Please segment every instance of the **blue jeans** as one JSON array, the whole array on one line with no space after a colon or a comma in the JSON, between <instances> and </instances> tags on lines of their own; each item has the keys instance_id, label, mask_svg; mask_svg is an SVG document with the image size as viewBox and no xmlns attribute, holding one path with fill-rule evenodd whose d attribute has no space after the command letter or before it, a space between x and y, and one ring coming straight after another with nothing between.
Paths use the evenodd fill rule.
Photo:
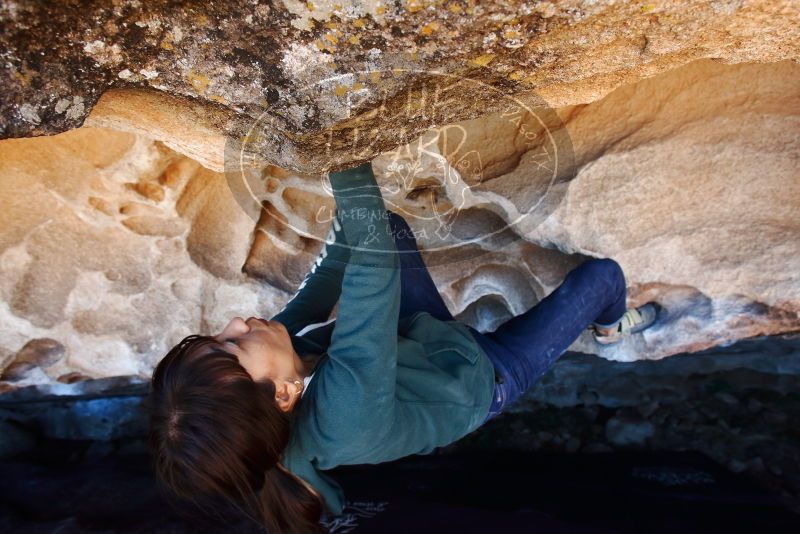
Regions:
<instances>
[{"instance_id":1,"label":"blue jeans","mask_svg":"<svg viewBox=\"0 0 800 534\"><path fill-rule=\"evenodd\" d=\"M468 327L493 364L496 375L494 398L485 422L491 419L516 400L548 371L555 362L591 323L603 327L611 326L621 318L626 310L626 283L622 269L616 261L608 258L589 259L568 273L561 285L527 311L508 320L491 332L482 333L472 327ZM440 320L454 320L442 299L421 257L411 230L401 216L389 211L389 219L401 263L401 295L400 318L418 311L426 311Z\"/></svg>"},{"instance_id":2,"label":"blue jeans","mask_svg":"<svg viewBox=\"0 0 800 534\"><path fill-rule=\"evenodd\" d=\"M440 320L447 321L454 319L439 293L418 250L416 241L410 228L401 216L388 210L389 222L400 260L401 270L401 299L399 317L404 317L419 311L425 311Z\"/></svg>"}]
</instances>

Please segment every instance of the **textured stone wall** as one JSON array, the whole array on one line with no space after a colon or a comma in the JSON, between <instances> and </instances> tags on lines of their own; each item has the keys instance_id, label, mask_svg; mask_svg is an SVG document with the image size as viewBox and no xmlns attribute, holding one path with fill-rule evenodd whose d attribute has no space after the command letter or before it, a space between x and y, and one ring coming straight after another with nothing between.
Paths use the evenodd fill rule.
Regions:
<instances>
[{"instance_id":1,"label":"textured stone wall","mask_svg":"<svg viewBox=\"0 0 800 534\"><path fill-rule=\"evenodd\" d=\"M522 97L536 94L554 107L595 102L613 89L704 58L727 63L797 61L800 48L800 4L794 0L661 0L630 2L613 0L493 1L463 0L322 0L313 2L231 0L224 2L163 0L59 1L8 0L0 4L0 81L0 138L51 134L79 127L100 100L94 119L136 131L143 130L220 171L225 141L244 144L252 156L299 172L314 173L366 160L420 135L425 129L500 111L498 94ZM438 95L436 104L408 110L406 98L427 91ZM371 134L355 138L349 134L355 125ZM147 116L161 114L156 127Z\"/></svg>"},{"instance_id":2,"label":"textured stone wall","mask_svg":"<svg viewBox=\"0 0 800 534\"><path fill-rule=\"evenodd\" d=\"M520 141L525 128L537 125L532 114L512 123L500 112L439 127L410 144L379 155L372 161L388 208L402 212L414 230L449 309L459 318L483 330L527 309L555 288L567 272L588 257L613 257L626 270L630 307L655 299L666 309L661 324L614 347L600 348L584 335L571 348L616 360L656 359L753 336L800 330L800 180L800 67L792 61L730 65L702 59L635 83L622 85L594 102L556 107L550 116L568 137L573 170L542 187L539 151ZM322 216L334 206L322 175L299 173L270 165L254 169L243 181L200 164L202 150L179 153L147 135L92 127L52 136L0 141L0 362L5 370L0 388L51 381L71 382L81 378L133 374L145 377L170 346L189 333L217 331L233 314L270 316L282 307L313 262L329 225ZM443 218L432 213L456 214L443 238L438 235ZM154 109L144 107L118 111L147 117ZM474 177L465 162L480 161L483 174ZM405 180L409 168L416 169L413 181ZM461 137L441 135L455 129ZM146 119L159 126L157 114Z\"/></svg>"},{"instance_id":3,"label":"textured stone wall","mask_svg":"<svg viewBox=\"0 0 800 534\"><path fill-rule=\"evenodd\" d=\"M4 184L0 212L0 270L2 353L6 359L31 339L51 338L67 347L62 359L46 367L52 379L75 370L90 376L145 373L156 361L166 342L222 322L229 313L245 313L272 302L280 293L240 272L249 250L253 224L233 200L224 178L146 138L108 130L79 129L55 137L0 142L0 165ZM30 369L32 380L44 380L39 369Z\"/></svg>"}]
</instances>

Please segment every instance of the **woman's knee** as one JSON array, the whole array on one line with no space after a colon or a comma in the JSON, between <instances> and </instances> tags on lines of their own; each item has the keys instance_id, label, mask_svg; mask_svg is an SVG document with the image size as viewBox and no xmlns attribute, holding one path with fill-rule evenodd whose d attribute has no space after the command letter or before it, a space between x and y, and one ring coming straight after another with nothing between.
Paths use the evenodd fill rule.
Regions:
<instances>
[{"instance_id":1,"label":"woman's knee","mask_svg":"<svg viewBox=\"0 0 800 534\"><path fill-rule=\"evenodd\" d=\"M610 258L594 258L586 261L590 265L586 265L593 273L596 277L606 280L612 283L612 287L617 287L620 283L624 288L625 282L624 273L618 262Z\"/></svg>"}]
</instances>

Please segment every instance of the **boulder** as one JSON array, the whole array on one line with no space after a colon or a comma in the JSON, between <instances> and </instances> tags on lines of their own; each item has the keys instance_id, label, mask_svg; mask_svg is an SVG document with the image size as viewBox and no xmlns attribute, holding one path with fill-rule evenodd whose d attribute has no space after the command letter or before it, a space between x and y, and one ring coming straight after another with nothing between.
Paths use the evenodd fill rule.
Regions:
<instances>
[{"instance_id":1,"label":"boulder","mask_svg":"<svg viewBox=\"0 0 800 534\"><path fill-rule=\"evenodd\" d=\"M221 172L226 147L292 170L314 173L361 162L419 136L426 129L500 111L506 107L505 97L534 97L557 107L593 103L617 88L705 58L726 64L797 59L800 42L798 3L791 0L755 0L747 2L659 1L645 4L604 0L557 0L542 2L451 2L445 7L431 0L313 2L268 2L237 0L222 3L121 0L76 8L72 2L11 2L2 10L3 90L0 94L0 138L52 134L80 127L91 112L93 125L114 127L155 138ZM430 106L409 105L422 99L432 101Z\"/></svg>"},{"instance_id":2,"label":"boulder","mask_svg":"<svg viewBox=\"0 0 800 534\"><path fill-rule=\"evenodd\" d=\"M0 207L0 361L5 369L26 342L48 338L63 346L63 357L17 369L15 387L40 381L66 387L73 379L133 375L145 378L168 349L189 333L216 333L234 315L269 317L280 310L309 270L327 234L334 205L325 173L371 159L387 207L406 218L445 301L455 317L485 332L532 307L555 289L570 270L592 257L612 257L624 268L630 307L656 300L665 312L656 326L615 346L599 347L585 333L569 348L620 361L658 359L751 337L800 331L800 259L797 164L800 153L800 111L797 3L787 1L651 3L560 1L536 3L467 3L440 10L429 2L318 4L312 12L298 2L201 4L166 9L164 3L124 1L78 10L56 3L9 3L0 15L10 23L0 42L7 53L0 111Z\"/></svg>"}]
</instances>

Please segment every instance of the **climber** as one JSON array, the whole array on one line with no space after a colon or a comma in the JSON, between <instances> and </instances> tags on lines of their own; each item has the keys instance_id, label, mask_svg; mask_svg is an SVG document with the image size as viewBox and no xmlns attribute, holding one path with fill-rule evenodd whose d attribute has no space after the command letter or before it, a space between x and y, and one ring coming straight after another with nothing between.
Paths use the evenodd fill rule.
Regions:
<instances>
[{"instance_id":1,"label":"climber","mask_svg":"<svg viewBox=\"0 0 800 534\"><path fill-rule=\"evenodd\" d=\"M150 440L157 477L170 494L198 504L219 496L243 510L271 532L321 532L320 517L340 514L344 506L344 491L326 470L342 465L386 462L412 454L425 454L459 439L498 415L532 386L584 330L590 330L597 342L608 346L655 323L659 307L654 303L626 310L626 285L621 267L611 259L589 259L568 273L562 284L530 309L485 334L454 319L436 289L406 222L397 214L386 209L369 162L352 169L328 173L337 208L328 237L311 271L282 311L270 319L235 317L216 335L187 335L154 368L150 399ZM339 305L335 320L328 320L335 303Z\"/></svg>"}]
</instances>

